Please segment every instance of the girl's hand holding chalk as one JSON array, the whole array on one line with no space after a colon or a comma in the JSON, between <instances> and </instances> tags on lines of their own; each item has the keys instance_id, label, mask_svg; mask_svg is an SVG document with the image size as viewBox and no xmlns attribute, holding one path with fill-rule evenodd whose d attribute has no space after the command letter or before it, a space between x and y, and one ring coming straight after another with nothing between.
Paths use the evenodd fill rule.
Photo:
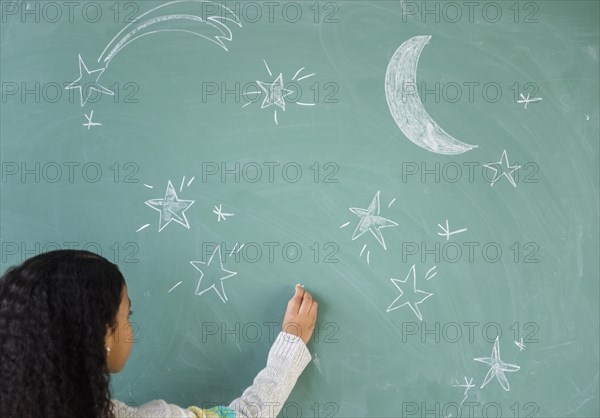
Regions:
<instances>
[{"instance_id":1,"label":"girl's hand holding chalk","mask_svg":"<svg viewBox=\"0 0 600 418\"><path fill-rule=\"evenodd\" d=\"M303 340L306 345L313 333L314 328L317 316L318 303L314 301L310 293L304 290L302 285L297 284L295 288L295 295L289 300L283 322L282 330L290 334L298 336Z\"/></svg>"}]
</instances>

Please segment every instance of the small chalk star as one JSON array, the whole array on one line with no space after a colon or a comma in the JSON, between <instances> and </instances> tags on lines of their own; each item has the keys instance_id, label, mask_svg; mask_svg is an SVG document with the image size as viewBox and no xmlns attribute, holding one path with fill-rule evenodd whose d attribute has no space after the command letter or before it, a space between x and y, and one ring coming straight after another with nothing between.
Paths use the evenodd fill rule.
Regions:
<instances>
[{"instance_id":1,"label":"small chalk star","mask_svg":"<svg viewBox=\"0 0 600 418\"><path fill-rule=\"evenodd\" d=\"M504 175L513 187L517 187L516 183L512 174L517 170L521 168L520 164L511 166L509 163L506 150L504 150L501 157L501 160L497 162L484 164L483 166L488 169L494 170L494 176L491 182L491 187L500 179L501 179ZM506 166L507 170L503 170L503 166Z\"/></svg>"},{"instance_id":2,"label":"small chalk star","mask_svg":"<svg viewBox=\"0 0 600 418\"><path fill-rule=\"evenodd\" d=\"M88 115L86 113L85 116L87 120L87 123L83 123L82 125L87 127L88 131L91 127L98 126L102 126L102 124L100 123L94 122L92 121L93 117L93 109L88 117Z\"/></svg>"},{"instance_id":3,"label":"small chalk star","mask_svg":"<svg viewBox=\"0 0 600 418\"><path fill-rule=\"evenodd\" d=\"M449 241L450 236L467 231L467 228L463 228L453 231L451 231L449 226L449 222L450 221L446 220L446 225L445 227L439 224L438 223L438 227L444 232L438 232L439 237L440 236L445 236L447 241L448 239Z\"/></svg>"},{"instance_id":4,"label":"small chalk star","mask_svg":"<svg viewBox=\"0 0 600 418\"><path fill-rule=\"evenodd\" d=\"M219 223L222 219L223 221L227 220L227 217L230 217L236 215L232 213L226 213L222 212L222 204L219 204L218 208L215 204L213 212L214 213L219 217L217 219Z\"/></svg>"},{"instance_id":5,"label":"small chalk star","mask_svg":"<svg viewBox=\"0 0 600 418\"><path fill-rule=\"evenodd\" d=\"M543 100L543 98L531 98L530 100L530 94L529 92L526 98L522 93L520 94L521 100L518 100L517 103L522 104L524 104L524 106L526 110L529 103L534 103L539 102Z\"/></svg>"}]
</instances>

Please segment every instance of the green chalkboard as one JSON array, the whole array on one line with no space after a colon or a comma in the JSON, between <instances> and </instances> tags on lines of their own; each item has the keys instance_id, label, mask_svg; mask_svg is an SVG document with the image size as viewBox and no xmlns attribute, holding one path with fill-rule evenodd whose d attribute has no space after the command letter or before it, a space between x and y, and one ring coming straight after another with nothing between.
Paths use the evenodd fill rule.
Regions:
<instances>
[{"instance_id":1,"label":"green chalkboard","mask_svg":"<svg viewBox=\"0 0 600 418\"><path fill-rule=\"evenodd\" d=\"M96 1L1 1L1 271L39 252L58 248L86 248L120 264L133 302L136 342L126 369L112 378L113 397L134 405L159 398L185 406L229 402L248 386L262 366L294 284L301 281L320 303L319 323L309 347L314 356L280 415L285 417L482 416L590 417L599 415L599 3L595 1L424 2L375 0L310 2Z\"/></svg>"}]
</instances>

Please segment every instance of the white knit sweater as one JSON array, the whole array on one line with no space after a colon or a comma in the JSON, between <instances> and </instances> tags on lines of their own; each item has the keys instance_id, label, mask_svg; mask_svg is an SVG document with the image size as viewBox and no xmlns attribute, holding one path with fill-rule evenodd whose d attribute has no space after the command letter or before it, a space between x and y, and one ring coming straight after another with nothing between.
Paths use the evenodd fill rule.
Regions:
<instances>
[{"instance_id":1,"label":"white knit sweater","mask_svg":"<svg viewBox=\"0 0 600 418\"><path fill-rule=\"evenodd\" d=\"M236 417L243 418L261 418L274 417L279 413L292 390L299 376L311 360L311 356L304 342L298 337L281 331L269 351L266 367L260 371L254 380L252 385L246 389L240 397L231 402L229 408L235 412ZM220 416L213 412L214 416L205 410L196 409L196 412L167 403L163 400L156 400L145 404L139 407L132 407L113 399L113 409L117 418L172 418L176 417L195 418L204 413L206 417Z\"/></svg>"}]
</instances>

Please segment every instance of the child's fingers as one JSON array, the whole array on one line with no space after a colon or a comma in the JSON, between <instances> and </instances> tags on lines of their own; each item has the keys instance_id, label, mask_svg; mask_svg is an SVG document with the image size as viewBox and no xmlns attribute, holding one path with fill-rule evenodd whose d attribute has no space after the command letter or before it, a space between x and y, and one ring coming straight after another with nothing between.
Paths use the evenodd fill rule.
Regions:
<instances>
[{"instance_id":1,"label":"child's fingers","mask_svg":"<svg viewBox=\"0 0 600 418\"><path fill-rule=\"evenodd\" d=\"M311 319L315 319L317 315L318 305L318 304L314 299L309 312L309 315Z\"/></svg>"},{"instance_id":2,"label":"child's fingers","mask_svg":"<svg viewBox=\"0 0 600 418\"><path fill-rule=\"evenodd\" d=\"M295 293L293 297L289 300L288 305L288 311L292 313L298 313L299 310L302 302L304 293L304 289L299 285L296 285L295 289Z\"/></svg>"},{"instance_id":3,"label":"child's fingers","mask_svg":"<svg viewBox=\"0 0 600 418\"><path fill-rule=\"evenodd\" d=\"M304 292L304 297L303 295L302 303L299 310L299 314L304 315L308 315L309 312L313 303L312 295L308 292Z\"/></svg>"}]
</instances>

